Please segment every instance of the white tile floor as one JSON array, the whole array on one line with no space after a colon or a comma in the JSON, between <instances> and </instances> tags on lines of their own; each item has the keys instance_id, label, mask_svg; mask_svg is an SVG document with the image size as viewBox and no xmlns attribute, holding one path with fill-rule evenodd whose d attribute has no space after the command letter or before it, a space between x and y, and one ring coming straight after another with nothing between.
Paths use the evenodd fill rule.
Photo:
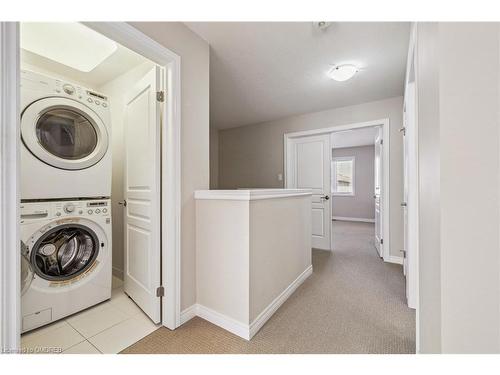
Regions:
<instances>
[{"instance_id":1,"label":"white tile floor","mask_svg":"<svg viewBox=\"0 0 500 375\"><path fill-rule=\"evenodd\" d=\"M123 281L113 276L113 288L111 300L100 304L73 315L65 319L22 335L20 344L29 352L36 352L38 348L54 348L55 353L59 351L65 354L82 354L117 353L154 331L157 327L123 291Z\"/></svg>"}]
</instances>

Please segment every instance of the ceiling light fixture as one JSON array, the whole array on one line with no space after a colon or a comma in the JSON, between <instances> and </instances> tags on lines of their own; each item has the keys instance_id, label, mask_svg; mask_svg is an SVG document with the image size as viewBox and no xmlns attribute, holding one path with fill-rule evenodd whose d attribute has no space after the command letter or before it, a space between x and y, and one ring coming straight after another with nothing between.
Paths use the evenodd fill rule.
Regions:
<instances>
[{"instance_id":1,"label":"ceiling light fixture","mask_svg":"<svg viewBox=\"0 0 500 375\"><path fill-rule=\"evenodd\" d=\"M341 82L346 81L353 77L359 70L355 65L349 64L344 64L342 65L337 65L331 68L329 72L328 71L328 76L333 80Z\"/></svg>"},{"instance_id":2,"label":"ceiling light fixture","mask_svg":"<svg viewBox=\"0 0 500 375\"><path fill-rule=\"evenodd\" d=\"M84 72L90 72L101 63L114 53L117 49L116 43L93 30L79 23L40 23L21 23L21 48L36 54L78 70Z\"/></svg>"}]
</instances>

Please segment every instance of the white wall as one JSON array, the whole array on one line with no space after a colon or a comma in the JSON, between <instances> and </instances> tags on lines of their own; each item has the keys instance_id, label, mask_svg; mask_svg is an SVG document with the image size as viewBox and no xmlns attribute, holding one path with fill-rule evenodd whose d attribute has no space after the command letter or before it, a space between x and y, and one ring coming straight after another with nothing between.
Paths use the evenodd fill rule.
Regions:
<instances>
[{"instance_id":1,"label":"white wall","mask_svg":"<svg viewBox=\"0 0 500 375\"><path fill-rule=\"evenodd\" d=\"M398 130L402 126L403 104L403 97L393 98L296 116L263 123L230 129L219 130L219 188L228 189L241 187L270 188L278 188L283 187L283 181L279 181L277 177L279 173L283 174L283 137L285 133L308 130L388 118L390 119L390 198L391 255L401 257L400 251L403 247L403 222L400 204L403 198L403 175L402 136Z\"/></svg>"},{"instance_id":2,"label":"white wall","mask_svg":"<svg viewBox=\"0 0 500 375\"><path fill-rule=\"evenodd\" d=\"M124 207L117 204L119 201L123 201L124 197L124 129L123 127L125 103L125 96L138 80L142 78L155 65L151 62L145 61L143 64L107 83L98 88L97 90L108 96L110 104L111 124L112 154L112 191L111 195L112 203L112 221L113 233L112 237L113 245L113 273L118 277L123 278L124 262Z\"/></svg>"},{"instance_id":3,"label":"white wall","mask_svg":"<svg viewBox=\"0 0 500 375\"><path fill-rule=\"evenodd\" d=\"M369 146L348 147L332 149L332 157L346 157L355 156L354 196L346 196L332 195L332 217L345 217L361 219L369 219L373 220L375 216L374 185L374 167L375 149L373 145Z\"/></svg>"},{"instance_id":4,"label":"white wall","mask_svg":"<svg viewBox=\"0 0 500 375\"><path fill-rule=\"evenodd\" d=\"M419 24L418 29L418 61L417 70L420 161L420 292L420 348L422 352L467 353L500 353L500 252L499 231L500 225L499 136L500 32L498 23L441 23L437 24Z\"/></svg>"},{"instance_id":5,"label":"white wall","mask_svg":"<svg viewBox=\"0 0 500 375\"><path fill-rule=\"evenodd\" d=\"M417 57L416 63L418 107L417 112L418 121L419 175L419 241L419 310L417 316L419 323L418 341L421 353L439 353L441 349L441 280L440 273L441 265L440 242L440 175L439 116L439 103L438 28L438 23L418 24Z\"/></svg>"},{"instance_id":6,"label":"white wall","mask_svg":"<svg viewBox=\"0 0 500 375\"><path fill-rule=\"evenodd\" d=\"M181 307L183 310L196 302L195 251L195 212L194 191L208 189L209 185L209 44L180 22L133 22L131 25L179 55L181 59L181 187Z\"/></svg>"},{"instance_id":7,"label":"white wall","mask_svg":"<svg viewBox=\"0 0 500 375\"><path fill-rule=\"evenodd\" d=\"M441 220L442 352L500 352L500 345L499 224L499 107L499 33L498 24L440 24L440 120L441 160ZM475 74L464 74L464 72L478 72Z\"/></svg>"}]
</instances>

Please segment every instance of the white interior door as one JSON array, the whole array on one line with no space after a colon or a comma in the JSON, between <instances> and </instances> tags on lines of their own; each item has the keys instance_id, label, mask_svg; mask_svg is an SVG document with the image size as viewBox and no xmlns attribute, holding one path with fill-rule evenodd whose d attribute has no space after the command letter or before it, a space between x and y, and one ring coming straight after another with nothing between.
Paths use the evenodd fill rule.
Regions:
<instances>
[{"instance_id":1,"label":"white interior door","mask_svg":"<svg viewBox=\"0 0 500 375\"><path fill-rule=\"evenodd\" d=\"M403 152L404 156L404 202L402 203L404 222L404 247L403 251L404 261L403 261L406 280L406 294L409 307L416 308L417 302L417 276L418 268L417 263L418 241L418 185L417 148L416 119L415 94L415 84L412 82L407 84L405 95L404 130L404 148Z\"/></svg>"},{"instance_id":2,"label":"white interior door","mask_svg":"<svg viewBox=\"0 0 500 375\"><path fill-rule=\"evenodd\" d=\"M125 161L124 165L125 200L126 204L124 221L125 231L125 255L124 290L155 323L159 323L161 319L160 310L161 302L157 294L157 289L160 285L161 270L160 227L160 141L160 106L157 100L157 93L160 89L160 69L156 67L138 81L126 96L124 122L125 144Z\"/></svg>"},{"instance_id":3,"label":"white interior door","mask_svg":"<svg viewBox=\"0 0 500 375\"><path fill-rule=\"evenodd\" d=\"M330 134L319 135L289 138L287 146L287 170L286 185L288 188L311 189L313 194L312 199L312 247L320 249L331 250L331 218L330 191L330 163L331 159L330 138Z\"/></svg>"},{"instance_id":4,"label":"white interior door","mask_svg":"<svg viewBox=\"0 0 500 375\"><path fill-rule=\"evenodd\" d=\"M382 129L378 127L378 134L375 141L374 174L375 181L374 182L375 217L375 246L380 257L383 257L383 230L382 207L383 164L383 146Z\"/></svg>"}]
</instances>

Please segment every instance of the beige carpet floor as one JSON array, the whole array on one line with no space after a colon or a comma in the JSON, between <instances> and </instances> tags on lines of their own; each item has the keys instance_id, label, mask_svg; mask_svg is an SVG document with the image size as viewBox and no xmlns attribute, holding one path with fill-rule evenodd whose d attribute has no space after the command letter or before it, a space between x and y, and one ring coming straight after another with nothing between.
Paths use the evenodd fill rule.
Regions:
<instances>
[{"instance_id":1,"label":"beige carpet floor","mask_svg":"<svg viewBox=\"0 0 500 375\"><path fill-rule=\"evenodd\" d=\"M246 341L200 318L194 318L173 332L163 327L123 351L123 353L415 353L415 313L405 305L405 284L401 266L385 263L378 257L373 245L374 229L373 224L334 221L333 226L333 253L313 249L313 273L282 306L254 337L251 341Z\"/></svg>"}]
</instances>

